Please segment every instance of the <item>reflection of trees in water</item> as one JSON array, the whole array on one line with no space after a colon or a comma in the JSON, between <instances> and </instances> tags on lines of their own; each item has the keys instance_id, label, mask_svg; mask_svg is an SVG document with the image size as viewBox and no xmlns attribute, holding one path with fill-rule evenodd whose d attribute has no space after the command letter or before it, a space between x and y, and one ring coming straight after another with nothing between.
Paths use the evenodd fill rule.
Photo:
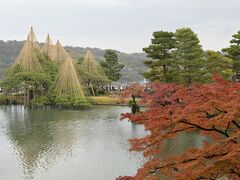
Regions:
<instances>
[{"instance_id":1,"label":"reflection of trees in water","mask_svg":"<svg viewBox=\"0 0 240 180\"><path fill-rule=\"evenodd\" d=\"M10 138L14 144L16 149L21 157L25 175L29 178L32 178L35 169L40 165L45 168L53 163L56 159L60 157L64 154L65 156L70 153L71 153L73 136L74 135L71 129L65 128L62 132L61 127L67 127L68 121L71 117L70 113L63 113L56 111L39 109L39 110L24 109L22 106L14 106L12 107L5 107L4 111L7 115L9 119L9 133ZM66 121L62 121L63 117Z\"/></svg>"},{"instance_id":2,"label":"reflection of trees in water","mask_svg":"<svg viewBox=\"0 0 240 180\"><path fill-rule=\"evenodd\" d=\"M162 157L165 157L171 155L178 155L182 153L190 147L200 147L202 146L202 142L204 139L204 137L199 135L197 132L191 132L187 133L178 133L176 138L172 139L169 139L165 141L164 146L164 150L162 153Z\"/></svg>"},{"instance_id":3,"label":"reflection of trees in water","mask_svg":"<svg viewBox=\"0 0 240 180\"><path fill-rule=\"evenodd\" d=\"M24 171L25 179L32 179L37 177L39 170L44 172L54 165L54 163L65 163L65 158L77 154L77 158L84 163L89 164L89 159L95 163L100 163L107 167L107 166L111 166L111 160L115 160L116 166L120 168L123 163L127 163L124 157L120 164L117 161L119 157L125 156L129 148L127 139L135 137L143 133L142 128L139 129L136 125L131 125L131 123L126 121L122 122L119 121L120 114L128 110L127 108L105 107L95 107L90 110L81 110L83 111L71 110L43 109L37 109L33 110L29 109L25 109L21 106L13 106L9 107L1 108L1 110L9 120L8 131L9 136L14 145L15 151L19 155ZM108 164L104 164L103 162L97 162L99 155L106 157ZM137 162L136 157L129 154L129 163L133 161ZM109 157L108 151L112 155Z\"/></svg>"}]
</instances>

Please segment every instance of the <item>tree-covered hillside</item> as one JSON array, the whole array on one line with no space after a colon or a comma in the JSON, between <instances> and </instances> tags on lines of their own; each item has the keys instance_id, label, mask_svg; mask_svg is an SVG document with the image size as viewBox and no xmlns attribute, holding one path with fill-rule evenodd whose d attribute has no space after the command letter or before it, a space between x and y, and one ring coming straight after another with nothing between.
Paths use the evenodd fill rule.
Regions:
<instances>
[{"instance_id":1,"label":"tree-covered hillside","mask_svg":"<svg viewBox=\"0 0 240 180\"><path fill-rule=\"evenodd\" d=\"M127 82L138 81L143 79L142 73L147 70L146 69L146 68L143 64L143 60L145 60L147 56L143 53L138 53L128 54L117 51L119 57L119 61L125 65L124 69L122 71L122 76L120 80L118 81L123 82ZM3 77L4 71L13 63L19 52L23 44L23 41L0 41L0 77ZM85 53L88 48L66 46L65 48L71 55L75 60L79 60L79 59L83 58ZM92 50L95 56L97 62L104 60L104 56L105 50L104 50L97 48L93 48Z\"/></svg>"}]
</instances>

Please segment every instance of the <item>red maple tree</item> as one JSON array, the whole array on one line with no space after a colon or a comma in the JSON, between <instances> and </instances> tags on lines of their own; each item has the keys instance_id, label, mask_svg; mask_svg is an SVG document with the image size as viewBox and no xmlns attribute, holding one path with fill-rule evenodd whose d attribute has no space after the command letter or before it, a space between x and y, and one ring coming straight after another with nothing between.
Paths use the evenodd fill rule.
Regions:
<instances>
[{"instance_id":1,"label":"red maple tree","mask_svg":"<svg viewBox=\"0 0 240 180\"><path fill-rule=\"evenodd\" d=\"M147 162L139 169L134 177L125 176L117 178L119 180L127 180L134 179L138 180L147 179L161 179L165 177L176 179L217 179L223 177L230 179L240 179L240 83L234 82L228 82L215 75L213 84L197 84L187 87L181 85L152 83L151 92L137 91L142 96L144 101L148 103L148 107L146 111L133 115L129 113L122 115L122 119L128 119L135 123L143 124L146 130L150 132L147 136L141 138L129 139L132 146L131 150L136 151L143 152L144 156L147 157ZM198 148L191 147L182 154L178 156L171 156L163 159L159 156L164 148L164 140L176 138L180 132L188 133L191 132L196 132L200 135L214 139L211 143L203 142L202 147ZM124 95L130 94L131 87Z\"/></svg>"}]
</instances>

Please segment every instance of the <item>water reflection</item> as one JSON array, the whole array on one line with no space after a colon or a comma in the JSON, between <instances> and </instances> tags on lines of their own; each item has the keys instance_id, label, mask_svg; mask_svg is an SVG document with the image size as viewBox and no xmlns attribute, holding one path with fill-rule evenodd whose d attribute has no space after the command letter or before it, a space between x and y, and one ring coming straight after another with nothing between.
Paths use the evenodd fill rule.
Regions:
<instances>
[{"instance_id":1,"label":"water reflection","mask_svg":"<svg viewBox=\"0 0 240 180\"><path fill-rule=\"evenodd\" d=\"M8 122L2 127L6 126L5 133L10 140L10 144L15 148L7 150L15 153L15 157L10 158L18 165L12 166L12 173L2 164L4 174L0 174L0 177L13 177L11 179L88 179L113 179L119 175L130 174L134 174L137 168L143 163L143 157L139 154L128 152L129 146L127 139L144 135L143 127L133 125L127 121L119 122L119 114L130 110L126 107L95 107L91 110L81 110L83 111L69 110L43 109L35 110L25 109L21 106L13 106L11 107L1 107L0 112L1 121ZM5 158L0 154L1 159ZM59 178L59 172L61 172L61 176Z\"/></svg>"},{"instance_id":2,"label":"water reflection","mask_svg":"<svg viewBox=\"0 0 240 180\"><path fill-rule=\"evenodd\" d=\"M126 121L119 121L120 114L131 110L127 107L119 107L97 106L90 110L83 110L79 111L75 110L39 109L37 110L25 109L21 106L2 106L0 109L0 142L1 146L0 157L0 179L21 180L21 179L52 180L63 180L67 179L76 180L80 179L89 180L109 180L114 179L120 175L134 175L138 167L142 165L144 159L141 154L130 152L128 151L130 147L127 140L130 138L145 136L144 128ZM165 150L162 155L163 157L180 153L190 146L201 146L202 138L195 133L189 134L181 134L174 140L169 140L165 142Z\"/></svg>"},{"instance_id":3,"label":"water reflection","mask_svg":"<svg viewBox=\"0 0 240 180\"><path fill-rule=\"evenodd\" d=\"M22 163L24 170L25 178L31 179L35 170L40 167L47 169L49 165L51 165L57 157L63 154L66 156L71 153L73 147L74 139L74 133L70 129L66 128L63 130L59 129L61 125L58 121L59 121L62 116L58 113L54 113L50 111L34 110L25 109L22 107L14 107L10 108L6 108L5 111L9 117L9 131L8 133L11 139L14 144L16 149L21 157ZM66 121L64 124L67 128L68 119L69 118L66 114Z\"/></svg>"},{"instance_id":4,"label":"water reflection","mask_svg":"<svg viewBox=\"0 0 240 180\"><path fill-rule=\"evenodd\" d=\"M205 137L201 136L199 136L198 132L189 132L187 133L178 133L177 137L173 139L168 139L170 140L165 141L164 145L164 149L161 155L161 157L165 157L173 155L173 156L182 154L185 151L190 147L198 147L198 148L202 147L202 144L203 140L206 140Z\"/></svg>"}]
</instances>

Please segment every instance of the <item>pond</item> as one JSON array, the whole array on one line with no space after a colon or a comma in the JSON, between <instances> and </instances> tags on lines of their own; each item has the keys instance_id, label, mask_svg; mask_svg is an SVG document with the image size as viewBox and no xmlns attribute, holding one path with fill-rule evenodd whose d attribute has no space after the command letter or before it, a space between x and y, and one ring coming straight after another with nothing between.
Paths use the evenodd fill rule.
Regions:
<instances>
[{"instance_id":1,"label":"pond","mask_svg":"<svg viewBox=\"0 0 240 180\"><path fill-rule=\"evenodd\" d=\"M81 179L88 180L110 180L122 175L134 175L139 167L144 163L144 159L141 154L134 152L129 152L130 145L127 140L130 138L146 136L143 126L135 125L130 122L119 120L121 113L130 111L130 107L110 106L95 106L89 110L61 110L48 108L44 109L26 109L22 106L2 106L0 109L0 179L7 180L28 180L32 179L37 180L77 180ZM200 146L202 139L193 134L191 136L182 134L178 138L178 140L166 142L166 150L165 155L178 153L187 147L192 146Z\"/></svg>"}]
</instances>

